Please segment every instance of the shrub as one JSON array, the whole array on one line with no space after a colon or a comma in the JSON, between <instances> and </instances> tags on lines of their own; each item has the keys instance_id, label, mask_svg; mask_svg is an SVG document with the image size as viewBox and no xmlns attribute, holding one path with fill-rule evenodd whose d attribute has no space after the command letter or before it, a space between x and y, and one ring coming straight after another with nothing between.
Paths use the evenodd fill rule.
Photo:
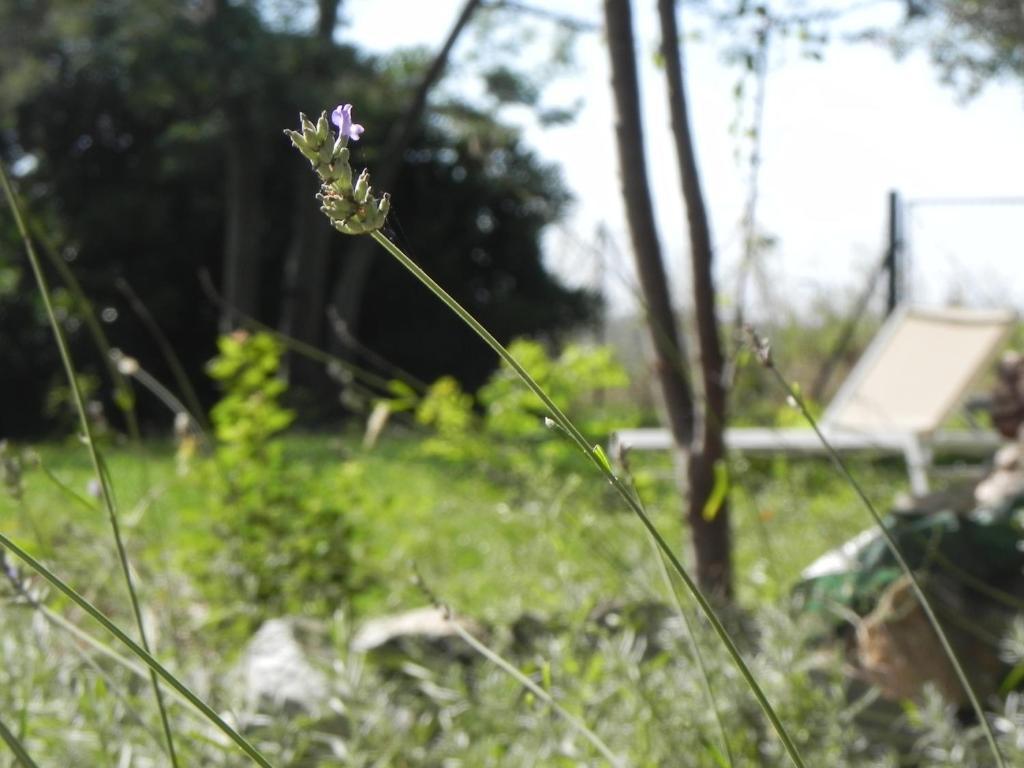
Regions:
<instances>
[{"instance_id":1,"label":"shrub","mask_svg":"<svg viewBox=\"0 0 1024 768\"><path fill-rule=\"evenodd\" d=\"M269 334L235 333L218 340L219 353L207 368L224 393L211 414L218 446L208 468L212 533L207 539L217 545L206 562L206 577L201 582L219 599L231 596L236 605L246 606L255 617L291 612L328 612L348 598L351 586L350 525L335 499L356 497L356 475L342 472L328 500L308 464L288 461L277 436L292 422L294 414L279 404L287 385L278 375L282 348Z\"/></svg>"}]
</instances>

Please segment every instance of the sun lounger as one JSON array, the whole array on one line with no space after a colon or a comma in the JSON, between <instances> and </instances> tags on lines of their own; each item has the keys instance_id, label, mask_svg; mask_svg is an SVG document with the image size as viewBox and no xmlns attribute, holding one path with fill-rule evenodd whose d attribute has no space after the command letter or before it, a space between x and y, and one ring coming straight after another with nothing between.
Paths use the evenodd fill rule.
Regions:
<instances>
[{"instance_id":1,"label":"sun lounger","mask_svg":"<svg viewBox=\"0 0 1024 768\"><path fill-rule=\"evenodd\" d=\"M831 444L840 452L856 451L905 456L912 491L917 495L928 493L928 471L935 453L981 456L990 455L1001 443L994 430L940 430L1005 341L1017 320L1014 312L957 308L936 309L902 308L887 320L849 375L820 420L820 427ZM747 454L823 455L828 451L811 429L735 428L725 430L727 449ZM625 450L666 450L673 444L669 432L663 429L626 429L612 434L611 455L616 456Z\"/></svg>"}]
</instances>

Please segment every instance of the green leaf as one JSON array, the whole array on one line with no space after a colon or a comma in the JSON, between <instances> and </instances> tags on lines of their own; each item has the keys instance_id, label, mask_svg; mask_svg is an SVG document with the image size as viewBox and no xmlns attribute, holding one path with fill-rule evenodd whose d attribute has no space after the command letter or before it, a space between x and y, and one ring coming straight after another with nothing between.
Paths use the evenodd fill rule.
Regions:
<instances>
[{"instance_id":1,"label":"green leaf","mask_svg":"<svg viewBox=\"0 0 1024 768\"><path fill-rule=\"evenodd\" d=\"M715 462L713 470L714 478L714 484L702 512L703 518L709 522L715 519L726 499L729 487L728 466L726 460L720 459Z\"/></svg>"},{"instance_id":2,"label":"green leaf","mask_svg":"<svg viewBox=\"0 0 1024 768\"><path fill-rule=\"evenodd\" d=\"M719 748L702 736L701 741L706 754L714 761L714 764L720 768L731 768L731 763L721 751Z\"/></svg>"},{"instance_id":3,"label":"green leaf","mask_svg":"<svg viewBox=\"0 0 1024 768\"><path fill-rule=\"evenodd\" d=\"M1004 696L1018 687L1024 678L1024 663L1018 663L1008 674L1000 686L999 693Z\"/></svg>"}]
</instances>

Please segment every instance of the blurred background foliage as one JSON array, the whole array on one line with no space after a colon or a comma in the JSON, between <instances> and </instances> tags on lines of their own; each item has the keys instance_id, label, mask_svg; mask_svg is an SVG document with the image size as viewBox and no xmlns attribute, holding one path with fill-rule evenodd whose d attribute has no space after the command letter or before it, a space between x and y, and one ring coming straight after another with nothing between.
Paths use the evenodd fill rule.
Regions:
<instances>
[{"instance_id":1,"label":"blurred background foliage","mask_svg":"<svg viewBox=\"0 0 1024 768\"><path fill-rule=\"evenodd\" d=\"M201 368L215 353L214 338L240 323L232 308L313 345L356 360L352 339L421 380L451 374L470 390L481 384L497 361L441 305L384 258L372 258L365 276L343 274L353 240L334 235L318 212L310 173L279 132L295 123L300 110L315 114L342 101L353 103L367 133L355 149L355 164L373 169L394 159L383 156L392 128L403 120L433 58L432 52L409 51L376 57L341 39L343 3L97 1L0 2L0 154L13 168L40 246L70 266L103 320L112 343L163 381L172 375L167 362L127 296L135 292L174 348L207 407L215 395ZM562 217L570 198L556 169L540 161L520 140L518 129L503 119L501 105L537 101L540 88L529 73L514 70L499 51L478 53L469 63L484 86L476 102L432 88L429 116L417 115L393 178L394 226L418 259L503 341L522 335L556 334L595 316L596 297L561 285L542 265L539 239L544 227ZM12 436L39 435L58 426L38 414L60 374L12 225L6 216L0 226L0 336L17 341L0 347L0 398L24 406L4 413L3 433ZM316 419L341 413L337 393L321 367L291 360L288 369L302 418ZM73 296L62 293L61 316L83 372L97 374L103 370ZM200 273L206 270L227 304L219 304L201 286ZM161 414L150 397L138 399L145 424ZM333 306L342 323L333 333L326 308Z\"/></svg>"}]
</instances>

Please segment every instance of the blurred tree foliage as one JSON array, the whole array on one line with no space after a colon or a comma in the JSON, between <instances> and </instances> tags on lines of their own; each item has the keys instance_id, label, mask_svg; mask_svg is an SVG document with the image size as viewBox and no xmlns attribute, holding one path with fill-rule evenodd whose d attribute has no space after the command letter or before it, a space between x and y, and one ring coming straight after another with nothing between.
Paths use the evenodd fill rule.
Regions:
<instances>
[{"instance_id":1,"label":"blurred tree foliage","mask_svg":"<svg viewBox=\"0 0 1024 768\"><path fill-rule=\"evenodd\" d=\"M821 60L828 44L833 41L882 43L901 56L914 49L926 49L944 82L953 86L964 96L973 96L989 81L1000 78L1024 80L1024 5L1018 0L891 0L885 3L809 3L805 0L705 0L693 4L721 24L731 37L725 48L727 58L752 72L756 61L756 43L766 35L795 39L803 56ZM892 11L891 21L863 26L863 13L875 6Z\"/></svg>"},{"instance_id":2,"label":"blurred tree foliage","mask_svg":"<svg viewBox=\"0 0 1024 768\"><path fill-rule=\"evenodd\" d=\"M326 291L353 240L332 233L318 210L307 168L281 135L301 110L314 113L343 101L356 104L357 119L368 128L354 152L356 166L379 164L388 126L399 117L428 59L419 51L377 57L336 41L337 1L274 3L215 0L47 0L43 2L0 1L0 153L14 169L40 244L68 262L103 319L112 342L165 382L171 379L166 363L115 282L121 277L143 298L209 403L212 393L201 367L214 353L219 310L201 290L196 274L207 268L224 295L241 310L277 326L287 301L306 300L310 291ZM418 127L392 190L397 234L431 273L501 338L560 331L589 318L596 307L593 296L561 285L542 265L539 238L545 226L559 219L570 200L556 169L541 162L489 107L444 94ZM353 330L361 342L423 380L453 373L469 388L480 384L497 362L445 309L379 253ZM44 394L58 379L55 350L41 319L33 286L8 216L0 225L0 395L4 403L0 433L11 435L39 432ZM307 233L321 226L329 234L325 275L287 274L288 254L308 246ZM102 371L70 298L62 302L64 322L81 367ZM328 334L325 318L315 317L309 341L324 345ZM321 414L337 409L337 397L320 396L315 402ZM514 98L529 89L526 75ZM309 30L295 20L317 19Z\"/></svg>"},{"instance_id":3,"label":"blurred tree foliage","mask_svg":"<svg viewBox=\"0 0 1024 768\"><path fill-rule=\"evenodd\" d=\"M1024 82L1024 4L1017 0L907 0L907 34L910 41L924 43L929 49L933 60L945 80L966 94L973 95L990 79L1009 76Z\"/></svg>"}]
</instances>

